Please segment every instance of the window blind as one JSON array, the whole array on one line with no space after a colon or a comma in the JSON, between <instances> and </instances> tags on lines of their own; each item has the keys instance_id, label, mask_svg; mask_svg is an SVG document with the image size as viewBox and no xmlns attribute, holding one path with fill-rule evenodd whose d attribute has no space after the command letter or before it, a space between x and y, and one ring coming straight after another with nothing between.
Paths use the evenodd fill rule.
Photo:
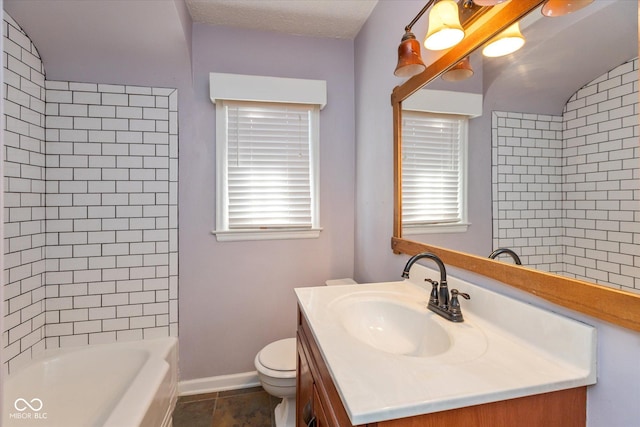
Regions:
<instances>
[{"instance_id":1,"label":"window blind","mask_svg":"<svg viewBox=\"0 0 640 427\"><path fill-rule=\"evenodd\" d=\"M462 203L463 195L464 145L466 138L467 117L463 116L436 114L414 111L403 111L402 136L402 226L414 226L434 224L450 224L463 222L463 208Z\"/></svg>"},{"instance_id":2,"label":"window blind","mask_svg":"<svg viewBox=\"0 0 640 427\"><path fill-rule=\"evenodd\" d=\"M318 106L275 103L261 103L224 101L227 126L227 150L226 157L227 177L228 229L311 228L313 223L313 212L311 163L312 113Z\"/></svg>"}]
</instances>

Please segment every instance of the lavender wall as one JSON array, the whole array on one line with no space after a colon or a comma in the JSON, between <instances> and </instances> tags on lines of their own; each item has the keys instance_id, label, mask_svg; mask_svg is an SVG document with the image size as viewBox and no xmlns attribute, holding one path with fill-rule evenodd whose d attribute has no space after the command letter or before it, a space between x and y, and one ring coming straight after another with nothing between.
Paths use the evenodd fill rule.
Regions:
<instances>
[{"instance_id":1,"label":"lavender wall","mask_svg":"<svg viewBox=\"0 0 640 427\"><path fill-rule=\"evenodd\" d=\"M398 279L407 257L392 254L390 243L392 234L393 212L393 144L392 112L390 100L391 90L403 81L393 75L397 59L397 45L402 35L402 29L424 4L419 1L380 1L355 40L356 123L356 225L355 272L356 280L362 282L393 280Z\"/></svg>"},{"instance_id":2,"label":"lavender wall","mask_svg":"<svg viewBox=\"0 0 640 427\"><path fill-rule=\"evenodd\" d=\"M353 276L354 160L354 116L353 41L310 38L195 24L193 34L194 109L188 123L181 121L181 132L186 128L192 132L187 138L181 135L180 242L181 261L180 316L181 376L187 379L254 371L253 357L266 344L276 339L294 336L296 324L296 303L293 287L321 285L326 279ZM322 231L318 239L241 242L218 242L210 232L214 228L215 188L215 108L209 98L209 72L219 72L327 80L328 102L320 117L320 211Z\"/></svg>"}]
</instances>

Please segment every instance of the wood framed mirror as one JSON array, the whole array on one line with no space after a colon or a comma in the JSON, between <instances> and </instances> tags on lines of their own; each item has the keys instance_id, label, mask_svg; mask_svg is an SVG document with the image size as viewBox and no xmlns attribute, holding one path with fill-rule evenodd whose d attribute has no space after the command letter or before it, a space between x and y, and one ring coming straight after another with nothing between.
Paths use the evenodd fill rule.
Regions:
<instances>
[{"instance_id":1,"label":"wood framed mirror","mask_svg":"<svg viewBox=\"0 0 640 427\"><path fill-rule=\"evenodd\" d=\"M404 238L402 226L402 103L417 91L436 79L445 71L483 45L490 39L540 6L544 0L518 0L487 8L482 8L482 12L465 24L466 37L462 42L429 64L424 72L413 77L394 89L391 97L393 112L394 150L394 216L393 235L391 244L393 252L411 255L426 251L435 253L447 264L492 278L530 293L562 306L633 330L640 331L640 294L620 290L589 282L538 271L530 268L493 260L484 257Z\"/></svg>"}]
</instances>

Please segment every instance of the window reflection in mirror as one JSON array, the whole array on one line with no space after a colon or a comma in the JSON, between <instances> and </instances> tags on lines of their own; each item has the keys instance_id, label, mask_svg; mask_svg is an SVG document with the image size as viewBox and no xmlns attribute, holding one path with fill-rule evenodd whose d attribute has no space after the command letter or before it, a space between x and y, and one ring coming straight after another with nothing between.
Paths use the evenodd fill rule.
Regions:
<instances>
[{"instance_id":1,"label":"window reflection in mirror","mask_svg":"<svg viewBox=\"0 0 640 427\"><path fill-rule=\"evenodd\" d=\"M484 115L469 121L468 204L469 229L465 232L411 235L410 239L486 257L497 247L512 247L521 257L524 265L616 287L635 287L634 279L638 275L632 246L638 242L638 187L637 74L638 38L636 2L619 0L594 3L585 9L564 17L544 18L537 10L521 21L521 30L528 41L520 51L503 58L483 58L478 51L470 55L474 74L467 82L449 83L437 78L427 88L482 94Z\"/></svg>"}]
</instances>

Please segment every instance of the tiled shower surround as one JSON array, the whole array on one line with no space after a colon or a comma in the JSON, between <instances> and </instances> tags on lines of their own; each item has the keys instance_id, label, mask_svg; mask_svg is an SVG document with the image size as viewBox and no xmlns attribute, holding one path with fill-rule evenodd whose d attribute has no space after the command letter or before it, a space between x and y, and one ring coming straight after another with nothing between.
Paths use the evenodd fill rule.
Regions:
<instances>
[{"instance_id":1,"label":"tiled shower surround","mask_svg":"<svg viewBox=\"0 0 640 427\"><path fill-rule=\"evenodd\" d=\"M640 254L637 247L640 242L640 180L638 116L638 58L621 65L583 87L568 100L562 116L493 112L493 225L494 247L510 247L520 254L523 264L548 271L628 290L640 291Z\"/></svg>"},{"instance_id":2,"label":"tiled shower surround","mask_svg":"<svg viewBox=\"0 0 640 427\"><path fill-rule=\"evenodd\" d=\"M5 56L5 113L6 119L4 163L5 199L5 331L2 336L7 370L15 369L43 349L177 335L178 310L177 179L178 164L177 93L175 89L52 81L45 81L42 65L34 46L13 20L5 14L4 30Z\"/></svg>"},{"instance_id":3,"label":"tiled shower surround","mask_svg":"<svg viewBox=\"0 0 640 427\"><path fill-rule=\"evenodd\" d=\"M4 299L3 303L4 327L2 342L5 363L4 369L30 359L31 355L44 349L45 325L45 153L45 86L44 69L36 48L13 20L5 14L3 23L4 47L3 57L4 71L3 86L5 129L3 136L4 146L3 159L4 211Z\"/></svg>"},{"instance_id":4,"label":"tiled shower surround","mask_svg":"<svg viewBox=\"0 0 640 427\"><path fill-rule=\"evenodd\" d=\"M46 331L47 347L98 343L169 335L169 326L177 327L177 291L177 92L171 89L88 84L46 81Z\"/></svg>"}]
</instances>

